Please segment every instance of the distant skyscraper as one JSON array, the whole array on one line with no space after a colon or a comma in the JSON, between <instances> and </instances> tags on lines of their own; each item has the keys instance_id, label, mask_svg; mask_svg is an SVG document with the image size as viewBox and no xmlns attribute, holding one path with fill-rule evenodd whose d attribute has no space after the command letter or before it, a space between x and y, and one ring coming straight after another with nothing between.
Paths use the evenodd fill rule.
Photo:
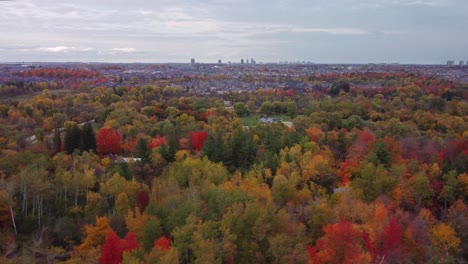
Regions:
<instances>
[{"instance_id":1,"label":"distant skyscraper","mask_svg":"<svg viewBox=\"0 0 468 264\"><path fill-rule=\"evenodd\" d=\"M195 64L195 59L193 57L191 60L191 64Z\"/></svg>"},{"instance_id":2,"label":"distant skyscraper","mask_svg":"<svg viewBox=\"0 0 468 264\"><path fill-rule=\"evenodd\" d=\"M241 64L244 64L244 59L241 59Z\"/></svg>"},{"instance_id":3,"label":"distant skyscraper","mask_svg":"<svg viewBox=\"0 0 468 264\"><path fill-rule=\"evenodd\" d=\"M448 66L452 66L456 63L452 60L448 60L447 63Z\"/></svg>"},{"instance_id":4,"label":"distant skyscraper","mask_svg":"<svg viewBox=\"0 0 468 264\"><path fill-rule=\"evenodd\" d=\"M460 60L459 64L460 66L464 66L465 62L462 60Z\"/></svg>"},{"instance_id":5,"label":"distant skyscraper","mask_svg":"<svg viewBox=\"0 0 468 264\"><path fill-rule=\"evenodd\" d=\"M218 64L222 64L222 60L220 58L218 61Z\"/></svg>"}]
</instances>

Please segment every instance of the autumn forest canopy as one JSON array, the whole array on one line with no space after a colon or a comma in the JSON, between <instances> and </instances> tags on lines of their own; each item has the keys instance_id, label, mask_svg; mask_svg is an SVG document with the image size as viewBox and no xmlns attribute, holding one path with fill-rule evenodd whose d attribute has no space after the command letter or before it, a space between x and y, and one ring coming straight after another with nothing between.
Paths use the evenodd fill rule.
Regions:
<instances>
[{"instance_id":1,"label":"autumn forest canopy","mask_svg":"<svg viewBox=\"0 0 468 264\"><path fill-rule=\"evenodd\" d=\"M70 67L42 67L15 71L10 79L0 79L0 257L0 263L283 263L466 263L468 259L468 84L403 71L289 74L271 70L264 74L243 71L240 75L197 73L151 78L143 74L124 75L125 65L105 65L100 68ZM256 88L242 91L213 86L220 83Z\"/></svg>"}]
</instances>

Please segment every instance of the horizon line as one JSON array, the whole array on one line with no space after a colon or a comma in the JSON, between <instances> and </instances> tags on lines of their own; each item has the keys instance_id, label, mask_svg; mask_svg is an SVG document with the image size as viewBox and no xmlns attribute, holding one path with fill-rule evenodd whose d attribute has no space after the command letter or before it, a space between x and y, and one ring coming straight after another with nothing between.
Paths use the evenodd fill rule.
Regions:
<instances>
[{"instance_id":1,"label":"horizon line","mask_svg":"<svg viewBox=\"0 0 468 264\"><path fill-rule=\"evenodd\" d=\"M135 61L131 62L101 61L0 61L0 64L45 64L49 63L52 64L171 64L204 65L204 64L208 65L212 64L217 65L245 65L243 66L260 65L274 64L281 65L326 65L429 65L434 66L438 65L443 66L460 66L459 64L449 65L445 63L438 63L430 62L432 63L412 62L319 62L290 60L281 60L279 61L257 62L255 64L251 63L243 63L236 61L228 61L220 63L216 62L205 62L203 61L192 63L190 61L186 62L141 62ZM468 65L468 60L466 62Z\"/></svg>"}]
</instances>

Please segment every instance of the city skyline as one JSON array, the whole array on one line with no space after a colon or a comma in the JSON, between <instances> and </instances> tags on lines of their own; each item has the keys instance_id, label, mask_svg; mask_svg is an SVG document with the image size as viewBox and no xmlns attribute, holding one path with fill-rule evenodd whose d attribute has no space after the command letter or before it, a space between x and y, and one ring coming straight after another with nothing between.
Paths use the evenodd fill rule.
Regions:
<instances>
[{"instance_id":1,"label":"city skyline","mask_svg":"<svg viewBox=\"0 0 468 264\"><path fill-rule=\"evenodd\" d=\"M391 63L444 64L449 60L468 60L467 48L468 44L468 2L461 0L339 0L317 1L293 0L275 1L219 0L133 1L131 5L125 1L53 1L12 0L0 2L0 20L0 62L42 61L47 62L129 62L162 63L167 62L190 63L190 58L195 58L197 62L215 62L219 60L237 62L241 59L255 58L260 62L297 61L309 61L317 63Z\"/></svg>"}]
</instances>

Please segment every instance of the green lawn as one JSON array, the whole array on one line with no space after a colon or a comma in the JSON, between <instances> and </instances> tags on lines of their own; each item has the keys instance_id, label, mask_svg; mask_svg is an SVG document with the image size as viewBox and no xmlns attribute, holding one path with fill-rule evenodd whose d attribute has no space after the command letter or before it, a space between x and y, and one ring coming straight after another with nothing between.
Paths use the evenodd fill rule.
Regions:
<instances>
[{"instance_id":1,"label":"green lawn","mask_svg":"<svg viewBox=\"0 0 468 264\"><path fill-rule=\"evenodd\" d=\"M259 124L259 120L262 116L262 114L252 114L249 116L240 118L244 126L252 126L257 124L258 122ZM288 116L284 114L282 115L272 115L267 117L272 118L281 118L283 122L284 121L291 121L291 118Z\"/></svg>"},{"instance_id":2,"label":"green lawn","mask_svg":"<svg viewBox=\"0 0 468 264\"><path fill-rule=\"evenodd\" d=\"M43 92L32 92L34 93L25 94L21 94L17 95L9 96L3 99L12 99L16 100L20 102L25 102L30 100L34 97L42 93ZM61 96L71 94L76 94L81 92L71 89L59 89L57 90L49 90L48 92L49 94L53 94Z\"/></svg>"}]
</instances>

